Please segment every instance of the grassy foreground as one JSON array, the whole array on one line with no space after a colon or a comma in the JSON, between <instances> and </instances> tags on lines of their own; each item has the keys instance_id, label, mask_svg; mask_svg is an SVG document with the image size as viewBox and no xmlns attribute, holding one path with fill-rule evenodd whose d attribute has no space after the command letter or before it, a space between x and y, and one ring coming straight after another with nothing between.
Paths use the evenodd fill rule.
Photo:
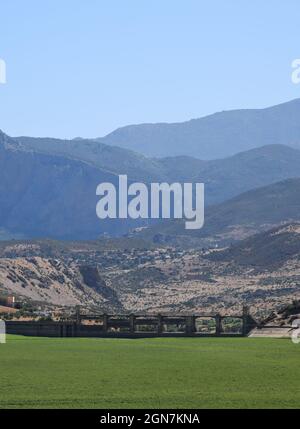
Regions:
<instances>
[{"instance_id":1,"label":"grassy foreground","mask_svg":"<svg viewBox=\"0 0 300 429\"><path fill-rule=\"evenodd\" d=\"M110 339L51 339L10 336L6 345L0 344L0 408L213 408L300 408L300 345L294 345L290 340L262 339L187 339L156 339L134 340Z\"/></svg>"}]
</instances>

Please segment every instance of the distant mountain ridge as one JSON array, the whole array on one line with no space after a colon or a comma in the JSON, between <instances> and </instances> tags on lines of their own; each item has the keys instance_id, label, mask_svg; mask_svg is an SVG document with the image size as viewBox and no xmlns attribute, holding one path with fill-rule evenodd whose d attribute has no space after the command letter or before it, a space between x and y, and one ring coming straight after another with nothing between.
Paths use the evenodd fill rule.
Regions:
<instances>
[{"instance_id":1,"label":"distant mountain ridge","mask_svg":"<svg viewBox=\"0 0 300 429\"><path fill-rule=\"evenodd\" d=\"M180 123L166 123L131 125L116 130L104 137L97 139L99 142L133 150L150 157L161 157L185 155L207 160L228 157L240 152L270 144L282 144L300 147L300 98L279 105L263 109L251 109L226 111L213 114L202 118Z\"/></svg>"},{"instance_id":2,"label":"distant mountain ridge","mask_svg":"<svg viewBox=\"0 0 300 429\"><path fill-rule=\"evenodd\" d=\"M217 205L208 207L205 214L205 222L204 226L201 230L193 231L185 230L183 221L173 221L159 224L142 231L138 236L156 242L195 247L227 246L236 241L243 239L260 231L264 231L288 222L300 222L300 178L280 182L243 193L234 198Z\"/></svg>"},{"instance_id":3,"label":"distant mountain ridge","mask_svg":"<svg viewBox=\"0 0 300 429\"><path fill-rule=\"evenodd\" d=\"M214 237L211 242L229 242L233 237L232 232L217 229L226 220L225 230L230 224L235 228L241 207L232 200L242 194L242 206L245 192L251 191L260 188L286 180L300 177L300 151L286 145L267 145L239 153L227 158L206 161L187 156L160 158L150 158L127 149L107 145L94 140L77 139L73 140L41 139L26 137L12 138L0 131L0 239L11 238L30 238L45 237L59 239L96 239L103 235L116 236L127 234L136 227L152 225L148 220L109 220L101 221L97 218L95 209L97 204L96 187L101 182L110 182L117 185L119 174L128 174L129 181L154 182L205 182L206 222L204 230L194 232L194 236L184 234L185 238L208 241L211 233ZM248 223L254 222L254 228L260 228L261 222L265 222L265 217L260 215L260 211L269 210L264 201L259 207L253 199L244 217ZM293 198L284 202L286 209L285 215L281 214L279 222L288 220L294 204L299 198L297 192ZM158 230L163 229L163 234L179 236L175 222L171 222L166 226L157 225ZM218 219L211 215L211 205L217 205L222 214ZM222 237L218 239L214 235L220 233ZM293 182L289 182L293 193ZM252 221L247 213L251 213ZM224 233L228 235L225 241Z\"/></svg>"},{"instance_id":4,"label":"distant mountain ridge","mask_svg":"<svg viewBox=\"0 0 300 429\"><path fill-rule=\"evenodd\" d=\"M85 162L97 168L101 168L109 173L120 174L127 174L133 179L142 179L146 181L159 177L162 179L164 178L160 165L154 160L152 160L138 153L125 149L100 143L94 140L82 139L64 140L60 139L48 138L19 137L14 139L24 150L33 152L70 158Z\"/></svg>"},{"instance_id":5,"label":"distant mountain ridge","mask_svg":"<svg viewBox=\"0 0 300 429\"><path fill-rule=\"evenodd\" d=\"M166 174L171 181L177 181L188 182L203 182L205 185L206 203L210 205L220 203L249 190L257 188L281 181L286 179L300 177L300 151L283 145L269 145L236 154L236 155L224 159L209 161L198 161L192 158L182 157L161 159L160 162L166 172Z\"/></svg>"},{"instance_id":6,"label":"distant mountain ridge","mask_svg":"<svg viewBox=\"0 0 300 429\"><path fill-rule=\"evenodd\" d=\"M14 234L26 237L49 237L70 239L76 237L80 239L85 238L90 239L98 237L105 232L112 233L117 229L121 234L128 230L129 225L124 225L121 221L109 222L100 222L96 215L95 209L97 204L96 187L101 181L109 181L116 184L118 180L116 176L77 160L53 155L24 151L17 142L2 133L0 137L0 227L10 235Z\"/></svg>"},{"instance_id":7,"label":"distant mountain ridge","mask_svg":"<svg viewBox=\"0 0 300 429\"><path fill-rule=\"evenodd\" d=\"M68 158L84 162L109 174L117 175L126 173L131 181L142 181L146 183L157 182L200 182L205 183L207 204L214 204L219 203L248 190L294 177L300 177L300 151L284 145L269 145L239 153L228 158L206 161L186 156L160 158L149 158L135 152L89 140L61 140L57 139L21 137L14 140L26 151Z\"/></svg>"}]
</instances>

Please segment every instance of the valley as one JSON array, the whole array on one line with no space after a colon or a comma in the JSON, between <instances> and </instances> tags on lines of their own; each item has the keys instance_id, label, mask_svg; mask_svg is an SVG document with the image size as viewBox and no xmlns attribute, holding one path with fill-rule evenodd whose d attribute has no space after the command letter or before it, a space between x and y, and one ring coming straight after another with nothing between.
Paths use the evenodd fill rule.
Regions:
<instances>
[{"instance_id":1,"label":"valley","mask_svg":"<svg viewBox=\"0 0 300 429\"><path fill-rule=\"evenodd\" d=\"M227 248L205 249L183 249L165 246L157 247L142 241L143 247L133 247L130 240L121 242L114 248L113 241L107 240L107 247L102 243L73 242L69 243L34 241L30 243L20 241L3 243L0 249L0 292L16 295L20 301L30 302L35 306L46 310L47 315L59 310L67 312L78 305L87 311L132 313L181 313L185 314L213 312L223 314L239 313L245 303L251 307L252 313L258 317L266 317L270 312L283 306L300 297L299 283L300 279L300 227L298 223L285 225L265 233L258 234ZM270 248L263 249L262 244Z\"/></svg>"},{"instance_id":2,"label":"valley","mask_svg":"<svg viewBox=\"0 0 300 429\"><path fill-rule=\"evenodd\" d=\"M0 295L16 297L22 308L13 317L33 317L38 314L49 318L58 311L67 315L77 306L91 312L141 312L190 313L210 311L229 314L237 313L246 302L257 317L265 317L270 311L299 298L300 261L299 236L300 208L300 154L298 137L300 112L299 99L266 109L224 112L182 124L160 124L133 126L117 130L105 138L64 140L49 138L11 137L0 131ZM96 191L99 183L109 183L117 188L120 175L128 175L128 187L136 182L148 183L205 183L205 220L203 229L187 230L182 220L148 219L98 219L96 215L97 198ZM150 136L153 147L149 148ZM227 149L228 138L232 140Z\"/></svg>"}]
</instances>

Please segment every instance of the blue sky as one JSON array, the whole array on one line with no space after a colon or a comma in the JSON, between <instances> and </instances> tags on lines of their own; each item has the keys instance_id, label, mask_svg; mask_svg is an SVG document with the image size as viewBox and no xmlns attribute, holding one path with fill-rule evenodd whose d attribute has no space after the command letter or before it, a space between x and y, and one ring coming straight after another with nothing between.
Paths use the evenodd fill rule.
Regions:
<instances>
[{"instance_id":1,"label":"blue sky","mask_svg":"<svg viewBox=\"0 0 300 429\"><path fill-rule=\"evenodd\" d=\"M52 136L66 138L79 136L90 137L101 136L123 125L147 122L178 122L228 109L264 107L300 97L300 87L291 83L291 61L300 57L300 0L208 0L16 0L0 1L0 55L7 63L7 85L0 85L0 128L11 135Z\"/></svg>"}]
</instances>

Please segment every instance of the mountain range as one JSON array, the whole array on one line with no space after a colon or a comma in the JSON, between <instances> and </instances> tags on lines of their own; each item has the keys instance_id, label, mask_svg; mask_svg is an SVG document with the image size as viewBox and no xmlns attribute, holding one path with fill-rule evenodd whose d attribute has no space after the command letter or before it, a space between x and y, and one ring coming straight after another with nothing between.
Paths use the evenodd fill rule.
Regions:
<instances>
[{"instance_id":1,"label":"mountain range","mask_svg":"<svg viewBox=\"0 0 300 429\"><path fill-rule=\"evenodd\" d=\"M132 181L155 182L204 182L206 189L206 204L218 203L248 190L293 177L300 177L300 151L284 145L269 145L239 153L224 159L210 160L206 161L186 156L168 157L159 159L148 158L132 151L88 140L65 140L22 137L14 140L25 151L75 160L82 161L91 166L100 170L105 174L127 174Z\"/></svg>"},{"instance_id":2,"label":"mountain range","mask_svg":"<svg viewBox=\"0 0 300 429\"><path fill-rule=\"evenodd\" d=\"M246 301L261 316L299 296L300 169L300 100L267 109L227 112L182 124L160 124L135 126L121 129L102 139L84 139L64 140L48 138L11 137L0 131L0 253L0 294L15 294L21 302L43 308L47 311L58 310L63 306L81 305L92 310L132 312L144 311L157 312L203 312L208 308L215 311L237 312ZM127 174L130 182L203 182L205 186L205 224L202 230L185 230L183 221L108 220L100 221L96 216L96 187L101 181L117 184L119 174Z\"/></svg>"},{"instance_id":3,"label":"mountain range","mask_svg":"<svg viewBox=\"0 0 300 429\"><path fill-rule=\"evenodd\" d=\"M154 227L151 222L138 220L110 220L100 221L96 216L95 210L97 202L96 187L101 182L110 182L117 185L119 174L128 174L129 181L156 182L205 182L206 217L204 230L182 234L189 239L206 240L209 236L221 237L220 242L235 239L235 231L239 230L237 237L247 235L250 230L288 220L297 220L298 182L296 178L300 177L300 152L297 148L300 141L300 99L268 109L226 112L183 124L164 126L171 130L176 129L172 150L168 143L151 132L152 147L161 147L166 154L177 155L160 158L146 156L147 151L141 143L142 154L133 151L134 146L128 141L109 138L91 140L87 139L61 140L57 139L24 137L12 138L0 131L0 239L46 237L60 239L95 239L104 235L115 236L123 235L140 226L147 226L146 234L152 237L156 234L181 236L179 222L162 223ZM207 145L196 145L196 141L203 142L204 128L212 140L204 138L217 160L204 160L208 154L201 151ZM146 126L137 127L147 141L147 129L156 129L160 125ZM192 156L191 146L200 148L200 152L193 152L194 156L202 156L203 160ZM280 208L275 211L276 201ZM190 135L199 137L190 140ZM136 132L130 132L129 136L134 136ZM178 142L180 138L184 139L183 143ZM231 143L227 140L231 134Z\"/></svg>"},{"instance_id":4,"label":"mountain range","mask_svg":"<svg viewBox=\"0 0 300 429\"><path fill-rule=\"evenodd\" d=\"M227 246L236 241L243 239L260 231L264 231L272 228L278 225L293 221L300 221L300 178L295 178L245 192L229 200L217 205L210 206L206 209L205 218L205 224L203 228L199 230L193 231L184 229L184 221L170 221L162 223L141 231L138 235L154 242L185 245L191 247L196 247Z\"/></svg>"},{"instance_id":5,"label":"mountain range","mask_svg":"<svg viewBox=\"0 0 300 429\"><path fill-rule=\"evenodd\" d=\"M225 111L187 122L170 124L166 123L133 125L121 128L102 138L98 139L99 142L111 145L115 145L142 153L147 156L154 157L161 157L186 155L206 160L227 157L243 151L270 144L282 144L300 147L300 98L292 101L264 109L252 109Z\"/></svg>"}]
</instances>

